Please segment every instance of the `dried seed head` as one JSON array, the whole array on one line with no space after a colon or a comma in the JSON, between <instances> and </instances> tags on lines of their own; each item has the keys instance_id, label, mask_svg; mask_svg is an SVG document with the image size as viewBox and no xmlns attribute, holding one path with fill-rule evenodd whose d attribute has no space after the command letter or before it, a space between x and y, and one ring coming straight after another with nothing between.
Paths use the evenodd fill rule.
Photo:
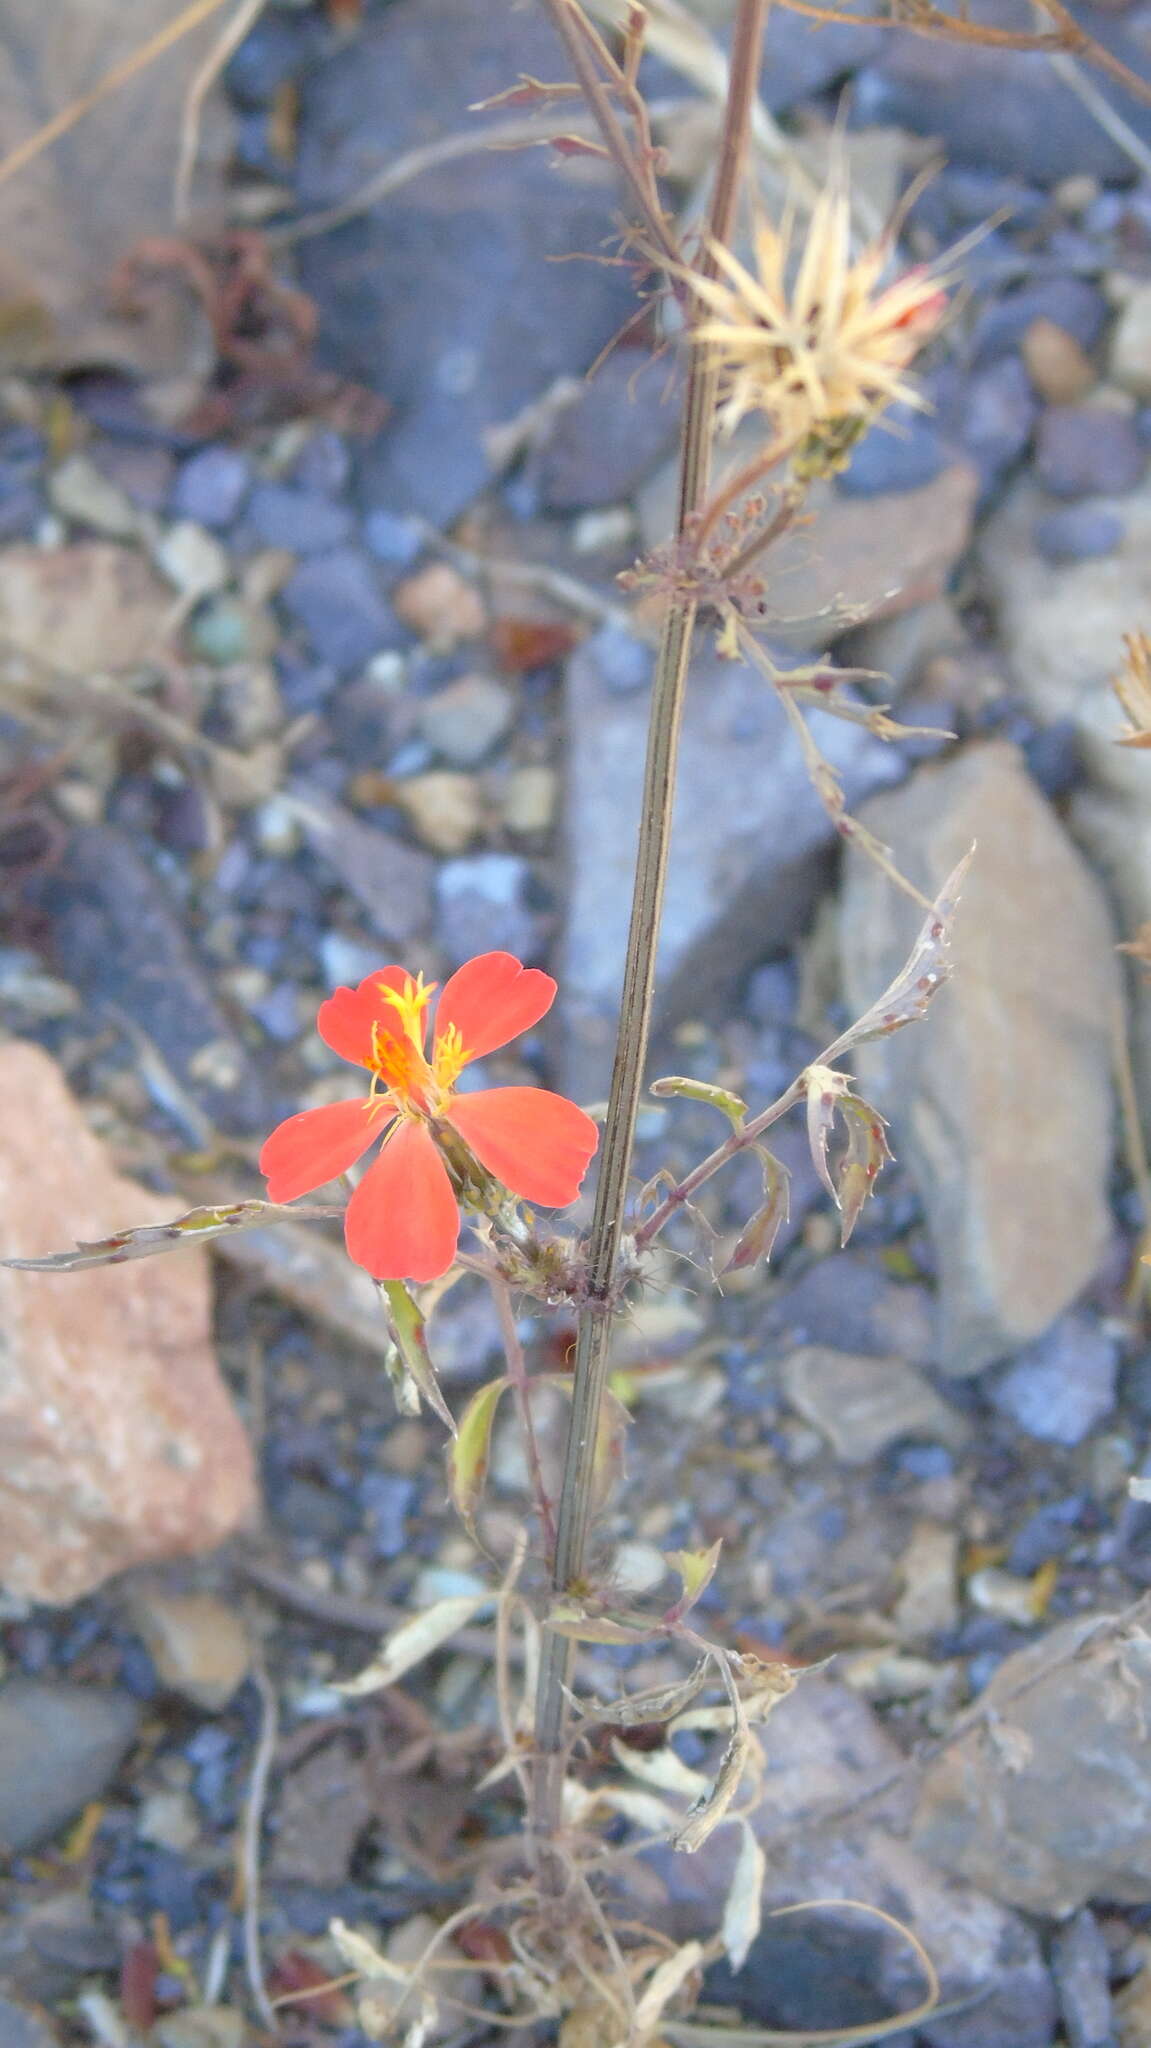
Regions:
<instances>
[{"instance_id":1,"label":"dried seed head","mask_svg":"<svg viewBox=\"0 0 1151 2048\"><path fill-rule=\"evenodd\" d=\"M694 345L706 351L721 378L721 427L729 433L749 412L767 414L778 436L815 470L839 467L853 443L881 410L897 401L920 407L924 402L904 372L939 322L948 302L939 270L918 266L886 286L880 283L891 258L895 230L891 227L853 258L851 246L851 208L845 168L839 163L817 201L798 251L795 212L790 206L779 226L761 219L754 234L755 273L722 246L713 248L719 278L692 277L692 288L706 311L693 332Z\"/></svg>"}]
</instances>

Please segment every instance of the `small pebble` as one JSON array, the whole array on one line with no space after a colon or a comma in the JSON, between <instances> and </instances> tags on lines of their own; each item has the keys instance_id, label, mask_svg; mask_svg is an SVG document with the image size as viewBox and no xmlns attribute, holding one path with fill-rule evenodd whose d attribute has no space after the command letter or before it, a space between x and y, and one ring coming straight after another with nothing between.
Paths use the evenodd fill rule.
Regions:
<instances>
[{"instance_id":1,"label":"small pebble","mask_svg":"<svg viewBox=\"0 0 1151 2048\"><path fill-rule=\"evenodd\" d=\"M1052 1947L1052 1966L1069 2048L1109 2048L1115 2038L1110 1987L1111 1958L1106 1940L1090 1907L1084 1907L1055 1931Z\"/></svg>"},{"instance_id":2,"label":"small pebble","mask_svg":"<svg viewBox=\"0 0 1151 2048\"><path fill-rule=\"evenodd\" d=\"M1045 316L1039 316L1028 326L1022 341L1023 360L1033 383L1040 396L1049 404L1062 405L1074 404L1088 393L1096 382L1096 372L1089 357L1072 335Z\"/></svg>"},{"instance_id":3,"label":"small pebble","mask_svg":"<svg viewBox=\"0 0 1151 2048\"><path fill-rule=\"evenodd\" d=\"M132 1590L131 1602L132 1618L148 1649L162 1684L208 1712L224 1708L247 1676L251 1659L249 1637L237 1612L215 1596L206 1593L176 1594L145 1582Z\"/></svg>"},{"instance_id":4,"label":"small pebble","mask_svg":"<svg viewBox=\"0 0 1151 2048\"><path fill-rule=\"evenodd\" d=\"M512 833L526 837L539 836L549 831L554 821L558 797L558 779L555 770L543 764L527 764L514 770L509 777L503 793L501 807L504 823Z\"/></svg>"},{"instance_id":5,"label":"small pebble","mask_svg":"<svg viewBox=\"0 0 1151 2048\"><path fill-rule=\"evenodd\" d=\"M648 643L634 636L622 626L609 622L597 630L585 644L584 654L593 659L600 678L607 689L623 694L647 688L650 684L654 668L654 651Z\"/></svg>"},{"instance_id":6,"label":"small pebble","mask_svg":"<svg viewBox=\"0 0 1151 2048\"><path fill-rule=\"evenodd\" d=\"M111 539L133 539L140 531L140 515L125 492L101 474L88 456L77 453L69 457L50 474L47 487L50 503L62 517Z\"/></svg>"},{"instance_id":7,"label":"small pebble","mask_svg":"<svg viewBox=\"0 0 1151 2048\"><path fill-rule=\"evenodd\" d=\"M170 511L173 518L191 520L204 527L218 529L228 526L237 517L252 483L252 469L249 459L237 450L225 447L211 447L199 451L188 459L177 472L171 495Z\"/></svg>"},{"instance_id":8,"label":"small pebble","mask_svg":"<svg viewBox=\"0 0 1151 2048\"><path fill-rule=\"evenodd\" d=\"M838 492L849 497L864 498L891 492L909 491L935 481L948 457L938 427L930 415L905 405L889 407L882 421L869 431L854 450L847 467L837 480Z\"/></svg>"},{"instance_id":9,"label":"small pebble","mask_svg":"<svg viewBox=\"0 0 1151 2048\"><path fill-rule=\"evenodd\" d=\"M351 474L351 459L347 444L340 434L329 428L321 428L309 435L295 463L292 479L302 492L334 499L345 491Z\"/></svg>"},{"instance_id":10,"label":"small pebble","mask_svg":"<svg viewBox=\"0 0 1151 2048\"><path fill-rule=\"evenodd\" d=\"M181 595L191 599L202 598L222 589L230 579L230 564L222 546L206 529L189 520L181 520L174 524L155 542L154 553L156 564Z\"/></svg>"},{"instance_id":11,"label":"small pebble","mask_svg":"<svg viewBox=\"0 0 1151 2048\"><path fill-rule=\"evenodd\" d=\"M1115 552L1122 544L1125 531L1124 520L1111 508L1085 500L1061 507L1037 519L1032 532L1036 547L1047 560L1055 564L1103 558Z\"/></svg>"},{"instance_id":12,"label":"small pebble","mask_svg":"<svg viewBox=\"0 0 1151 2048\"><path fill-rule=\"evenodd\" d=\"M403 810L423 844L441 854L459 854L474 840L480 828L482 811L478 786L472 777L447 771L433 771L399 780L393 784L394 799Z\"/></svg>"},{"instance_id":13,"label":"small pebble","mask_svg":"<svg viewBox=\"0 0 1151 2048\"><path fill-rule=\"evenodd\" d=\"M393 593L393 603L397 616L432 648L442 650L451 648L460 641L478 638L487 626L485 608L476 590L449 563L437 562L397 585Z\"/></svg>"},{"instance_id":14,"label":"small pebble","mask_svg":"<svg viewBox=\"0 0 1151 2048\"><path fill-rule=\"evenodd\" d=\"M344 674L360 668L396 638L396 620L378 586L370 559L353 548L340 548L329 554L304 558L281 590L280 600L290 618L305 629L317 657Z\"/></svg>"},{"instance_id":15,"label":"small pebble","mask_svg":"<svg viewBox=\"0 0 1151 2048\"><path fill-rule=\"evenodd\" d=\"M1035 459L1036 473L1043 486L1057 496L1073 498L1130 491L1141 482L1148 458L1132 414L1108 407L1059 405L1045 409L1038 424Z\"/></svg>"},{"instance_id":16,"label":"small pebble","mask_svg":"<svg viewBox=\"0 0 1151 2048\"><path fill-rule=\"evenodd\" d=\"M469 674L461 677L425 701L420 710L419 727L424 738L437 754L458 769L475 766L508 731L515 707L511 693L502 683L481 674Z\"/></svg>"},{"instance_id":17,"label":"small pebble","mask_svg":"<svg viewBox=\"0 0 1151 2048\"><path fill-rule=\"evenodd\" d=\"M1033 1628L1038 1618L1031 1581L1017 1578L999 1569L989 1567L971 1575L966 1586L968 1597L979 1611L1022 1628Z\"/></svg>"},{"instance_id":18,"label":"small pebble","mask_svg":"<svg viewBox=\"0 0 1151 2048\"><path fill-rule=\"evenodd\" d=\"M524 900L530 872L525 861L511 854L491 852L446 861L437 878L437 937L453 968L478 953L494 950L509 951L522 960L531 958L536 948L536 921Z\"/></svg>"},{"instance_id":19,"label":"small pebble","mask_svg":"<svg viewBox=\"0 0 1151 2048\"><path fill-rule=\"evenodd\" d=\"M1115 1407L1118 1365L1116 1342L1087 1314L1073 1311L1059 1318L1042 1337L1022 1351L990 1392L994 1407L1034 1439L1070 1447L1080 1444Z\"/></svg>"},{"instance_id":20,"label":"small pebble","mask_svg":"<svg viewBox=\"0 0 1151 2048\"><path fill-rule=\"evenodd\" d=\"M286 550L300 556L325 553L350 541L354 531L353 517L346 507L333 502L327 497L282 483L261 483L252 492L246 510L246 522L265 546Z\"/></svg>"},{"instance_id":21,"label":"small pebble","mask_svg":"<svg viewBox=\"0 0 1151 2048\"><path fill-rule=\"evenodd\" d=\"M417 521L377 507L366 515L363 525L363 537L371 553L383 563L401 569L409 567L417 558L423 546L423 531Z\"/></svg>"}]
</instances>

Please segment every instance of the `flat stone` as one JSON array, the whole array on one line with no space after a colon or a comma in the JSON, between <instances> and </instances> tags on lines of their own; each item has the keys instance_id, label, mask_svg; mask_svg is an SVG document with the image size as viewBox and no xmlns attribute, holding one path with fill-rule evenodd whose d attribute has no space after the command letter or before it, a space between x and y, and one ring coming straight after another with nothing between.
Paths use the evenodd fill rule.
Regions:
<instances>
[{"instance_id":1,"label":"flat stone","mask_svg":"<svg viewBox=\"0 0 1151 2048\"><path fill-rule=\"evenodd\" d=\"M208 1550L250 1520L256 1500L251 1450L218 1371L211 1343L211 1295L206 1254L184 1252L63 1275L0 1270L0 1324L7 1334L0 1362L0 1555L5 1588L24 1597L58 1603L74 1600L127 1566ZM179 1212L180 1202L141 1189L114 1171L51 1058L32 1044L13 1041L0 1048L0 1233L4 1256L39 1256L131 1226L166 1221Z\"/></svg>"},{"instance_id":2,"label":"flat stone","mask_svg":"<svg viewBox=\"0 0 1151 2048\"><path fill-rule=\"evenodd\" d=\"M1122 544L1125 528L1121 516L1109 507L1093 503L1080 502L1063 506L1036 519L1033 530L1035 545L1045 560L1056 565L1077 561L1102 558L1114 554Z\"/></svg>"},{"instance_id":3,"label":"flat stone","mask_svg":"<svg viewBox=\"0 0 1151 2048\"><path fill-rule=\"evenodd\" d=\"M969 1434L964 1419L937 1394L923 1374L900 1359L858 1356L821 1345L806 1345L791 1354L783 1363L782 1384L790 1404L826 1437L842 1463L865 1465L898 1440L911 1437L958 1447Z\"/></svg>"},{"instance_id":4,"label":"flat stone","mask_svg":"<svg viewBox=\"0 0 1151 2048\"><path fill-rule=\"evenodd\" d=\"M529 962L539 953L540 922L529 906L526 895L530 872L527 863L517 855L486 851L445 861L436 876L436 936L453 969L474 954L501 949Z\"/></svg>"},{"instance_id":5,"label":"flat stone","mask_svg":"<svg viewBox=\"0 0 1151 2048\"><path fill-rule=\"evenodd\" d=\"M992 1721L951 1743L926 1769L915 1822L915 1848L936 1867L979 1887L992 1897L1031 1913L1063 1919L1096 1897L1127 1904L1151 1900L1151 1786L1146 1769L1146 1717L1151 1707L1151 1661L1143 1630L1107 1627L1108 1617L1083 1616L1054 1628L1040 1642L1014 1653L1000 1666L981 1698Z\"/></svg>"},{"instance_id":6,"label":"flat stone","mask_svg":"<svg viewBox=\"0 0 1151 2048\"><path fill-rule=\"evenodd\" d=\"M212 446L197 451L182 464L173 483L170 508L173 517L193 520L200 525L212 529L225 528L236 518L251 486L253 475L251 461L241 451L223 446Z\"/></svg>"},{"instance_id":7,"label":"flat stone","mask_svg":"<svg viewBox=\"0 0 1151 2048\"><path fill-rule=\"evenodd\" d=\"M210 1593L175 1593L159 1585L145 1581L135 1584L130 1593L130 1615L148 1650L160 1683L209 1713L224 1709L247 1676L252 1658L249 1636L237 1611Z\"/></svg>"},{"instance_id":8,"label":"flat stone","mask_svg":"<svg viewBox=\"0 0 1151 2048\"><path fill-rule=\"evenodd\" d=\"M108 539L125 540L135 537L140 529L140 514L125 491L105 477L88 456L78 453L69 457L50 474L47 487L50 503L62 517Z\"/></svg>"},{"instance_id":9,"label":"flat stone","mask_svg":"<svg viewBox=\"0 0 1151 2048\"><path fill-rule=\"evenodd\" d=\"M230 579L231 566L221 543L205 529L190 520L179 520L159 537L153 550L157 565L181 595L190 600L199 600L223 589Z\"/></svg>"},{"instance_id":10,"label":"flat stone","mask_svg":"<svg viewBox=\"0 0 1151 2048\"><path fill-rule=\"evenodd\" d=\"M483 811L478 785L474 777L445 771L431 771L425 774L405 778L394 785L395 800L405 813L422 843L434 852L447 855L460 855L473 841L479 832Z\"/></svg>"},{"instance_id":11,"label":"flat stone","mask_svg":"<svg viewBox=\"0 0 1151 2048\"><path fill-rule=\"evenodd\" d=\"M367 913L374 930L395 944L427 931L432 919L434 864L429 854L404 842L397 835L366 823L302 778L291 785L291 795L299 802L298 819L312 851L323 858Z\"/></svg>"},{"instance_id":12,"label":"flat stone","mask_svg":"<svg viewBox=\"0 0 1151 2048\"><path fill-rule=\"evenodd\" d=\"M99 1798L136 1737L140 1708L128 1694L110 1688L45 1681L14 1675L0 1687L0 1853L18 1856L50 1839L89 1803Z\"/></svg>"},{"instance_id":13,"label":"flat stone","mask_svg":"<svg viewBox=\"0 0 1151 2048\"><path fill-rule=\"evenodd\" d=\"M1148 452L1131 413L1100 405L1052 405L1043 412L1039 422L1035 454L1035 469L1039 482L1054 495L1067 499L1133 491L1146 471Z\"/></svg>"},{"instance_id":14,"label":"flat stone","mask_svg":"<svg viewBox=\"0 0 1151 2048\"><path fill-rule=\"evenodd\" d=\"M751 967L802 929L823 878L823 857L836 835L811 786L798 744L774 693L751 667L718 659L708 639L701 639L687 687L677 804L659 959L658 1021L661 1028L724 1008ZM593 639L576 650L567 671L567 826L570 880L563 966L566 1084L579 1100L595 1100L606 1092L625 949L648 709L647 692L614 690L602 673ZM902 776L900 753L856 727L815 712L810 722L821 748L842 773L849 802Z\"/></svg>"},{"instance_id":15,"label":"flat stone","mask_svg":"<svg viewBox=\"0 0 1151 2048\"><path fill-rule=\"evenodd\" d=\"M501 812L505 826L518 836L535 837L549 831L555 819L559 796L559 783L556 771L545 764L525 764L511 772L501 798Z\"/></svg>"},{"instance_id":16,"label":"flat stone","mask_svg":"<svg viewBox=\"0 0 1151 2048\"><path fill-rule=\"evenodd\" d=\"M1069 2048L1109 2048L1115 2038L1110 1984L1111 1956L1108 1944L1091 1909L1085 1907L1055 1932L1052 1948L1052 1962Z\"/></svg>"},{"instance_id":17,"label":"flat stone","mask_svg":"<svg viewBox=\"0 0 1151 2048\"><path fill-rule=\"evenodd\" d=\"M245 520L265 546L284 549L298 555L319 554L343 545L353 538L356 523L349 509L321 495L286 484L268 482L259 484L251 495L246 508Z\"/></svg>"},{"instance_id":18,"label":"flat stone","mask_svg":"<svg viewBox=\"0 0 1151 2048\"><path fill-rule=\"evenodd\" d=\"M340 1884L345 1880L356 1842L374 1816L371 1768L368 1758L355 1755L347 1743L338 1739L323 1744L284 1778L276 1810L275 1835L267 1873L274 1882L295 1881L318 1886Z\"/></svg>"},{"instance_id":19,"label":"flat stone","mask_svg":"<svg viewBox=\"0 0 1151 2048\"><path fill-rule=\"evenodd\" d=\"M287 615L306 631L316 657L344 674L364 666L379 650L397 643L396 618L379 589L370 558L354 548L342 547L301 561L278 595Z\"/></svg>"},{"instance_id":20,"label":"flat stone","mask_svg":"<svg viewBox=\"0 0 1151 2048\"><path fill-rule=\"evenodd\" d=\"M51 921L51 946L60 968L93 1010L131 1018L150 1038L186 1092L220 1128L232 1132L266 1131L274 1117L274 1102L264 1076L216 998L205 969L193 949L176 906L130 840L115 827L92 826L74 832L64 856L37 890L39 906Z\"/></svg>"},{"instance_id":21,"label":"flat stone","mask_svg":"<svg viewBox=\"0 0 1151 2048\"><path fill-rule=\"evenodd\" d=\"M1096 1271L1111 1233L1108 1187L1111 1159L1110 1021L1117 983L1107 912L1098 886L1010 744L993 741L920 769L904 790L875 801L862 814L906 874L930 897L975 841L978 849L955 923L952 979L921 1022L858 1048L851 1061L863 1090L892 1121L892 1142L920 1187L939 1264L940 1364L949 1374L970 1375L1036 1337L1074 1300ZM861 1012L899 972L921 917L862 854L850 849L840 918L846 999L852 1015Z\"/></svg>"},{"instance_id":22,"label":"flat stone","mask_svg":"<svg viewBox=\"0 0 1151 2048\"><path fill-rule=\"evenodd\" d=\"M1008 353L975 371L958 397L951 412L961 445L978 470L984 495L988 495L1011 466L1024 454L1041 410L1025 366L1020 357Z\"/></svg>"},{"instance_id":23,"label":"flat stone","mask_svg":"<svg viewBox=\"0 0 1151 2048\"><path fill-rule=\"evenodd\" d=\"M1090 358L1074 336L1058 323L1043 315L1038 315L1025 330L1022 341L1023 360L1036 390L1045 401L1055 406L1074 405L1091 390L1098 377Z\"/></svg>"},{"instance_id":24,"label":"flat stone","mask_svg":"<svg viewBox=\"0 0 1151 2048\"><path fill-rule=\"evenodd\" d=\"M1082 1442L1116 1407L1118 1372L1118 1345L1099 1325L1097 1318L1073 1311L1059 1318L1035 1343L1027 1347L997 1381L991 1394L995 1407L1031 1438L1072 1447Z\"/></svg>"},{"instance_id":25,"label":"flat stone","mask_svg":"<svg viewBox=\"0 0 1151 2048\"><path fill-rule=\"evenodd\" d=\"M395 586L392 598L397 617L433 649L447 651L461 641L476 638L484 632L487 615L483 600L473 584L448 563L433 562Z\"/></svg>"},{"instance_id":26,"label":"flat stone","mask_svg":"<svg viewBox=\"0 0 1151 2048\"><path fill-rule=\"evenodd\" d=\"M677 439L682 383L672 374L668 362L626 346L614 351L599 365L572 405L560 412L537 459L536 474L542 503L551 511L568 512L617 504L629 498Z\"/></svg>"},{"instance_id":27,"label":"flat stone","mask_svg":"<svg viewBox=\"0 0 1151 2048\"><path fill-rule=\"evenodd\" d=\"M20 546L7 548L0 557L0 633L16 647L29 650L51 669L80 674L133 667L153 656L171 606L171 596L142 555L134 549L100 541L83 541L54 550Z\"/></svg>"},{"instance_id":28,"label":"flat stone","mask_svg":"<svg viewBox=\"0 0 1151 2048\"><path fill-rule=\"evenodd\" d=\"M628 272L598 262L549 260L566 255L594 256L617 229L618 188L609 167L581 157L542 174L533 152L482 149L434 167L338 229L300 243L301 283L319 306L324 360L382 393L394 407L393 418L364 463L362 487L367 505L420 515L448 526L492 477L486 434L516 417L563 376L583 376L636 308ZM358 192L373 167L449 135L482 131L507 116L468 111L526 71L545 80L566 75L561 50L539 12L509 14L480 0L399 0L362 21L353 41L332 47L309 66L301 82L297 199L305 212Z\"/></svg>"},{"instance_id":29,"label":"flat stone","mask_svg":"<svg viewBox=\"0 0 1151 2048\"><path fill-rule=\"evenodd\" d=\"M509 729L515 709L511 692L494 678L478 674L462 676L424 702L420 709L419 728L430 747L454 768L475 767Z\"/></svg>"},{"instance_id":30,"label":"flat stone","mask_svg":"<svg viewBox=\"0 0 1151 2048\"><path fill-rule=\"evenodd\" d=\"M857 77L852 112L854 124L891 124L933 137L953 163L987 166L997 173L1015 172L1041 186L1059 184L1072 164L1078 172L1122 183L1131 177L1124 150L1040 53L962 46L897 30L886 33L878 55ZM1137 31L1111 13L1085 5L1077 17L1083 27L1142 76L1143 49ZM1146 144L1151 145L1151 112L1145 103L1108 81L1105 96ZM1010 10L995 18L1007 26L1027 26L1026 14Z\"/></svg>"}]
</instances>

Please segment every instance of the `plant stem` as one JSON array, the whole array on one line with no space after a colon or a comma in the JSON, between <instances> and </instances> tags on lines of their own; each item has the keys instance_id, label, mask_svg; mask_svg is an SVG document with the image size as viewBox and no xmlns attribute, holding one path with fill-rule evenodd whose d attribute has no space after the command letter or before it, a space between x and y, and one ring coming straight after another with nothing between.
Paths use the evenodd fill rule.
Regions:
<instances>
[{"instance_id":1,"label":"plant stem","mask_svg":"<svg viewBox=\"0 0 1151 2048\"><path fill-rule=\"evenodd\" d=\"M693 602L672 602L665 620L653 683L632 905L617 1041L594 1210L587 1246L589 1302L580 1317L565 1467L558 1511L553 1586L560 1593L584 1574L591 1518L594 1450L608 1372L614 1309L613 1290L624 1223L635 1124L649 1040L657 946L667 868L680 724L696 611ZM769 0L740 0L715 188L709 215L709 240L695 267L703 274L714 275L713 246L731 239L750 130ZM555 1896L557 1860L545 1851L559 1837L567 1686L573 1643L545 1627L536 1713L536 1741L540 1755L530 1822L540 1850L540 1880ZM706 502L715 410L715 375L698 351L690 365L681 454L678 529Z\"/></svg>"}]
</instances>

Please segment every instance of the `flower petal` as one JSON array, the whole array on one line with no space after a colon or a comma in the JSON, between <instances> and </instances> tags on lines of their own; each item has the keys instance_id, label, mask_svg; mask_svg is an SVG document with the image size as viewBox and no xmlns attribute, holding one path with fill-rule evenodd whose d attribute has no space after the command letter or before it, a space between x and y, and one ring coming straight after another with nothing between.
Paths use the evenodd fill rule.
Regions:
<instances>
[{"instance_id":1,"label":"flower petal","mask_svg":"<svg viewBox=\"0 0 1151 2048\"><path fill-rule=\"evenodd\" d=\"M273 1202L289 1202L339 1176L358 1160L396 1114L381 1096L372 1101L367 1096L323 1106L296 1114L278 1126L267 1139L260 1154L259 1168L268 1178L268 1197Z\"/></svg>"},{"instance_id":2,"label":"flower petal","mask_svg":"<svg viewBox=\"0 0 1151 2048\"><path fill-rule=\"evenodd\" d=\"M383 1035L395 1038L403 1035L398 1013L383 991L390 989L403 993L414 979L402 966L388 965L372 973L355 988L340 986L321 1004L317 1017L317 1029L324 1042L342 1058L358 1065L370 1066L373 1047L373 1026Z\"/></svg>"},{"instance_id":3,"label":"flower petal","mask_svg":"<svg viewBox=\"0 0 1151 2048\"><path fill-rule=\"evenodd\" d=\"M430 1281L442 1275L453 1262L459 1235L459 1211L446 1168L426 1125L406 1118L399 1124L355 1190L345 1215L345 1237L349 1256L378 1280Z\"/></svg>"},{"instance_id":4,"label":"flower petal","mask_svg":"<svg viewBox=\"0 0 1151 2048\"><path fill-rule=\"evenodd\" d=\"M556 993L556 982L538 969L527 969L513 956L504 952L491 952L469 960L448 979L441 994L436 1019L436 1038L451 1024L459 1031L468 1059L479 1058L501 1047L539 1021L551 1007Z\"/></svg>"},{"instance_id":5,"label":"flower petal","mask_svg":"<svg viewBox=\"0 0 1151 2048\"><path fill-rule=\"evenodd\" d=\"M484 1167L506 1186L526 1199L550 1207L565 1207L576 1199L589 1162L599 1143L599 1129L587 1114L565 1098L545 1090L528 1087L506 1087L454 1097L446 1115Z\"/></svg>"}]
</instances>

